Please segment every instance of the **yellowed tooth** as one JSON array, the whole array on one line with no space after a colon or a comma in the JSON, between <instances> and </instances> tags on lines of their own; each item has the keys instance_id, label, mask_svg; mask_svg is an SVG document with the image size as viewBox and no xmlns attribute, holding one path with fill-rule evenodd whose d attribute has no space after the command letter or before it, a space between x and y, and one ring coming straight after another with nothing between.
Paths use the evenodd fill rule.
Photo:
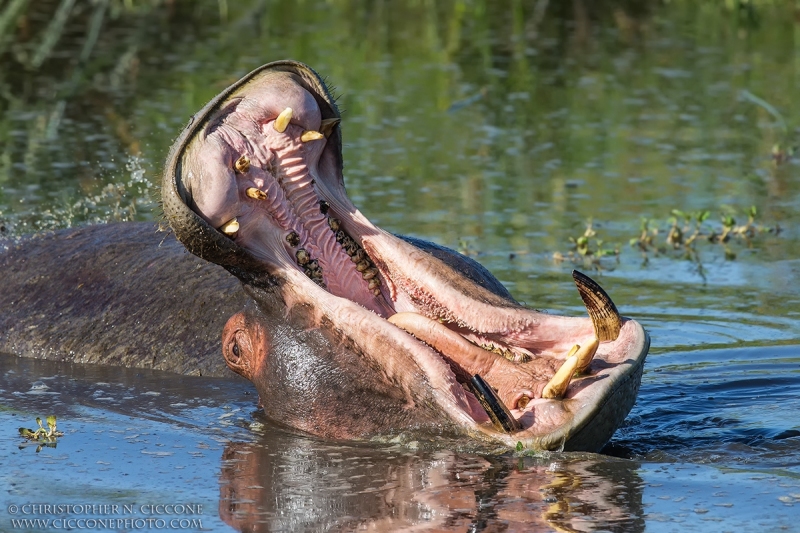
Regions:
<instances>
[{"instance_id":1,"label":"yellowed tooth","mask_svg":"<svg viewBox=\"0 0 800 533\"><path fill-rule=\"evenodd\" d=\"M291 107L287 107L281 112L275 120L273 126L275 130L279 133L283 133L288 126L292 118L293 111Z\"/></svg>"},{"instance_id":2,"label":"yellowed tooth","mask_svg":"<svg viewBox=\"0 0 800 533\"><path fill-rule=\"evenodd\" d=\"M518 400L516 405L516 409L524 409L530 401L532 399L528 396L526 395L522 395Z\"/></svg>"},{"instance_id":3,"label":"yellowed tooth","mask_svg":"<svg viewBox=\"0 0 800 533\"><path fill-rule=\"evenodd\" d=\"M261 200L266 200L267 196L265 192L255 187L251 187L246 190L246 195L252 199Z\"/></svg>"},{"instance_id":4,"label":"yellowed tooth","mask_svg":"<svg viewBox=\"0 0 800 533\"><path fill-rule=\"evenodd\" d=\"M235 237L238 232L239 228L239 224L237 218L234 218L224 224L220 226L219 230L230 237Z\"/></svg>"},{"instance_id":5,"label":"yellowed tooth","mask_svg":"<svg viewBox=\"0 0 800 533\"><path fill-rule=\"evenodd\" d=\"M376 296L380 296L382 294L380 288L378 287L376 287L372 289L372 293Z\"/></svg>"},{"instance_id":6,"label":"yellowed tooth","mask_svg":"<svg viewBox=\"0 0 800 533\"><path fill-rule=\"evenodd\" d=\"M341 119L339 118L330 118L328 119L322 119L320 127L320 131L326 138L330 136L334 129L336 125L340 123Z\"/></svg>"},{"instance_id":7,"label":"yellowed tooth","mask_svg":"<svg viewBox=\"0 0 800 533\"><path fill-rule=\"evenodd\" d=\"M589 367L595 354L599 346L599 340L595 338L590 341L580 346L579 348L574 354L578 360L577 367L577 372L582 373Z\"/></svg>"},{"instance_id":8,"label":"yellowed tooth","mask_svg":"<svg viewBox=\"0 0 800 533\"><path fill-rule=\"evenodd\" d=\"M301 248L295 254L298 264L302 265L306 265L310 260L310 256L306 250L302 248Z\"/></svg>"},{"instance_id":9,"label":"yellowed tooth","mask_svg":"<svg viewBox=\"0 0 800 533\"><path fill-rule=\"evenodd\" d=\"M374 278L378 273L377 269L375 268L369 268L362 273L362 278L365 280L370 280Z\"/></svg>"},{"instance_id":10,"label":"yellowed tooth","mask_svg":"<svg viewBox=\"0 0 800 533\"><path fill-rule=\"evenodd\" d=\"M368 289L373 290L379 287L381 283L379 278L373 278L369 280Z\"/></svg>"},{"instance_id":11,"label":"yellowed tooth","mask_svg":"<svg viewBox=\"0 0 800 533\"><path fill-rule=\"evenodd\" d=\"M576 354L580 348L580 345L575 344L571 349L570 349L567 355L567 358Z\"/></svg>"},{"instance_id":12,"label":"yellowed tooth","mask_svg":"<svg viewBox=\"0 0 800 533\"><path fill-rule=\"evenodd\" d=\"M544 388L542 392L542 398L551 399L562 399L577 368L578 358L574 355L566 359L566 360Z\"/></svg>"},{"instance_id":13,"label":"yellowed tooth","mask_svg":"<svg viewBox=\"0 0 800 533\"><path fill-rule=\"evenodd\" d=\"M362 273L366 271L369 267L369 263L365 261L361 261L356 265L356 269L357 271Z\"/></svg>"},{"instance_id":14,"label":"yellowed tooth","mask_svg":"<svg viewBox=\"0 0 800 533\"><path fill-rule=\"evenodd\" d=\"M235 170L240 173L244 174L248 172L250 167L250 161L247 155L242 154L236 161L234 165Z\"/></svg>"},{"instance_id":15,"label":"yellowed tooth","mask_svg":"<svg viewBox=\"0 0 800 533\"><path fill-rule=\"evenodd\" d=\"M303 142L307 142L322 139L326 137L321 133L317 131L311 130L307 130L301 135L300 140Z\"/></svg>"},{"instance_id":16,"label":"yellowed tooth","mask_svg":"<svg viewBox=\"0 0 800 533\"><path fill-rule=\"evenodd\" d=\"M592 279L577 270L573 270L573 278L590 317L593 323L597 339L602 342L616 340L622 327L621 318L613 302L601 287Z\"/></svg>"}]
</instances>

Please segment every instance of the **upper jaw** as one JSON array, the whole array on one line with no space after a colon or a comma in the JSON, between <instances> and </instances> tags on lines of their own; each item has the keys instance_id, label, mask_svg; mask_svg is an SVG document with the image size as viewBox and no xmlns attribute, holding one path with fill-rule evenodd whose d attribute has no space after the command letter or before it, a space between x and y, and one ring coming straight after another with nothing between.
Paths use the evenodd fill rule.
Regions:
<instances>
[{"instance_id":1,"label":"upper jaw","mask_svg":"<svg viewBox=\"0 0 800 533\"><path fill-rule=\"evenodd\" d=\"M163 174L162 197L164 216L177 237L189 251L202 258L223 266L243 280L254 282L265 282L269 277L269 270L248 251L223 235L191 208L193 202L192 193L186 186L187 171L184 167L184 158L190 146L215 119L226 110L226 105L235 100L237 92L247 91L252 83L271 77L279 77L297 84L313 96L318 106L321 120L340 118L339 111L332 96L318 74L302 63L290 60L271 62L254 70L216 96L192 117L172 146L166 160ZM328 136L327 144L330 148L319 161L319 167L329 175L338 176L343 188L341 177L342 162L341 155L341 132L335 127Z\"/></svg>"}]
</instances>

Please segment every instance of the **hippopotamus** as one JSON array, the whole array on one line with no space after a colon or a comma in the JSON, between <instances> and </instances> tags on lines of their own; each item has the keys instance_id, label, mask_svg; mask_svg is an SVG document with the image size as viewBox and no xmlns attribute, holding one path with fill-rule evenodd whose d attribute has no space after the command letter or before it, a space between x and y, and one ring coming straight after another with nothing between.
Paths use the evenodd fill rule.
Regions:
<instances>
[{"instance_id":1,"label":"hippopotamus","mask_svg":"<svg viewBox=\"0 0 800 533\"><path fill-rule=\"evenodd\" d=\"M378 440L400 435L433 441L448 439L504 448L600 450L634 405L650 338L638 322L620 316L606 292L580 272L573 275L590 317L555 316L523 307L491 275L473 261L445 248L394 235L374 225L353 205L344 188L341 114L320 75L302 63L286 60L263 65L220 93L193 117L175 141L165 163L162 187L163 215L179 241L194 255L221 266L238 279L253 302L228 320L222 332L222 353L229 368L255 383L265 415L277 422L326 439Z\"/></svg>"}]
</instances>

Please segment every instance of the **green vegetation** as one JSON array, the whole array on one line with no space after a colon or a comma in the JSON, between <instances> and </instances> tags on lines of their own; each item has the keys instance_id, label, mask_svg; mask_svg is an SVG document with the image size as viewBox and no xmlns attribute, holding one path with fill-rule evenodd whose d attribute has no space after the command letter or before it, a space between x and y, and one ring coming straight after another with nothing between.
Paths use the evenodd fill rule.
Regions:
<instances>
[{"instance_id":1,"label":"green vegetation","mask_svg":"<svg viewBox=\"0 0 800 533\"><path fill-rule=\"evenodd\" d=\"M716 223L710 222L711 212L707 210L690 212L677 209L672 209L666 221L660 222L654 219L642 218L639 235L629 239L629 245L640 251L646 265L651 255L675 258L683 258L699 264L700 259L698 246L702 244L717 245L721 247L726 260L735 260L737 255L732 245L736 244L747 247L752 247L754 241L764 233L778 235L781 231L780 225L768 226L756 222L757 210L754 205L745 210L746 222L739 224L735 217L739 215L734 207L724 205ZM619 262L620 248L604 246L604 241L598 238L591 219L582 235L568 238L573 247L566 253L555 252L552 257L557 263L566 262L597 270L613 268L604 258L613 257Z\"/></svg>"},{"instance_id":2,"label":"green vegetation","mask_svg":"<svg viewBox=\"0 0 800 533\"><path fill-rule=\"evenodd\" d=\"M553 253L553 259L558 263L567 261L577 265L581 265L585 268L601 269L605 264L600 260L609 257L614 257L618 258L620 252L618 247L604 247L604 241L597 238L597 233L593 226L593 221L590 219L587 223L585 231L580 235L576 237L568 237L573 246L565 255L560 252Z\"/></svg>"},{"instance_id":3,"label":"green vegetation","mask_svg":"<svg viewBox=\"0 0 800 533\"><path fill-rule=\"evenodd\" d=\"M57 430L56 423L56 416L52 415L46 418L47 428L44 427L41 418L37 416L36 421L39 427L36 430L20 427L19 432L20 436L30 441L37 443L37 453L41 450L43 446L56 447L58 437L62 437L64 433Z\"/></svg>"},{"instance_id":4,"label":"green vegetation","mask_svg":"<svg viewBox=\"0 0 800 533\"><path fill-rule=\"evenodd\" d=\"M642 220L640 237L630 239L630 245L639 249L645 259L652 253L664 255L671 251L677 251L690 260L699 261L697 243L701 242L722 245L726 259L734 260L737 254L729 245L735 241L749 248L755 238L764 233L779 234L781 230L780 225L766 226L756 223L757 208L753 206L746 210L747 222L738 225L735 218L736 210L730 206L726 206L719 218L719 222L716 226L708 222L710 211L689 212L673 209L665 227L646 219ZM660 234L666 235L661 245L657 239Z\"/></svg>"}]
</instances>

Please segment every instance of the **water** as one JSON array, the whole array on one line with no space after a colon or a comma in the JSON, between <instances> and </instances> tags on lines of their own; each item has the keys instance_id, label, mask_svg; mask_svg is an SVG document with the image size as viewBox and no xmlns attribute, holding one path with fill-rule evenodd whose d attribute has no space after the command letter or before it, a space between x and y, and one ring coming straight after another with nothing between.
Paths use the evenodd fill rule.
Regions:
<instances>
[{"instance_id":1,"label":"water","mask_svg":"<svg viewBox=\"0 0 800 533\"><path fill-rule=\"evenodd\" d=\"M521 302L567 314L583 313L568 274L573 262L556 262L591 221L603 248L619 248L620 254L578 265L591 271L625 314L643 322L653 338L637 406L602 455L547 454L541 457L483 457L438 450L385 449L320 442L277 429L254 414L254 391L245 383L54 365L2 357L1 407L3 512L9 505L38 501L142 504L191 502L202 505L203 526L213 529L282 530L422 529L451 530L681 531L796 530L800 507L800 309L798 234L798 160L786 152L797 144L799 122L796 6L791 2L703 3L507 2L381 3L177 2L167 5L106 2L73 6L57 43L46 55L43 43L59 3L41 2L0 45L0 235L11 236L49 228L112 220L156 220L158 173L167 149L187 118L227 84L266 61L290 57L310 64L334 83L344 113L345 171L349 194L369 218L388 230L418 236L470 253L494 272ZM757 208L756 225L783 230L728 244L697 243L695 258L664 246L670 210L712 211L703 231L720 230L726 213L744 224L749 206ZM16 428L54 411L65 434L56 448L17 448ZM639 236L642 217L661 230L654 241L665 250L644 255L628 241ZM38 380L55 394L28 394ZM34 485L25 476L53 480Z\"/></svg>"}]
</instances>

